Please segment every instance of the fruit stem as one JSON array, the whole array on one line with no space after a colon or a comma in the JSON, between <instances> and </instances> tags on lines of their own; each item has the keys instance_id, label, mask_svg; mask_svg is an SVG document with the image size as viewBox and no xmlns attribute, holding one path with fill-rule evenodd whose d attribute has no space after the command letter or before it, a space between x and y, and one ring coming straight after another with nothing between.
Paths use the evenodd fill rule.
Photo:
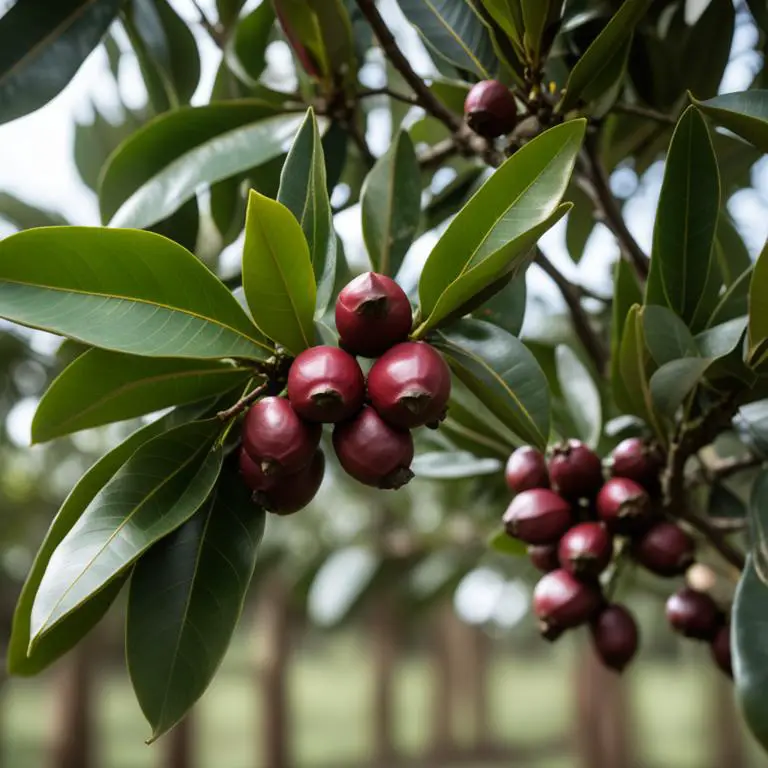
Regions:
<instances>
[{"instance_id":1,"label":"fruit stem","mask_svg":"<svg viewBox=\"0 0 768 768\"><path fill-rule=\"evenodd\" d=\"M217 413L217 417L222 421L227 421L237 416L254 401L264 394L269 386L269 382L265 382L260 385L243 396L231 407Z\"/></svg>"}]
</instances>

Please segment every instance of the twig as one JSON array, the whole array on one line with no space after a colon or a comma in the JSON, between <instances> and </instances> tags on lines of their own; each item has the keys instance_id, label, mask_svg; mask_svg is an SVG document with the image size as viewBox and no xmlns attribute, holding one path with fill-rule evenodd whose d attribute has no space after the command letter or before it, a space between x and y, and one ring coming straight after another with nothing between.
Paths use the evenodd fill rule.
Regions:
<instances>
[{"instance_id":1,"label":"twig","mask_svg":"<svg viewBox=\"0 0 768 768\"><path fill-rule=\"evenodd\" d=\"M719 480L723 480L741 472L761 466L763 463L763 459L751 455L746 457L727 459L720 461L707 467L708 473Z\"/></svg>"},{"instance_id":2,"label":"twig","mask_svg":"<svg viewBox=\"0 0 768 768\"><path fill-rule=\"evenodd\" d=\"M226 38L224 30L218 25L209 20L205 12L197 0L190 0L197 11L200 18L200 24L206 31L219 48L223 50L226 44Z\"/></svg>"},{"instance_id":3,"label":"twig","mask_svg":"<svg viewBox=\"0 0 768 768\"><path fill-rule=\"evenodd\" d=\"M415 97L397 92L387 87L380 87L382 88L370 89L359 89L356 94L358 99L368 98L381 95L385 95L401 102L415 106L419 104L418 100Z\"/></svg>"},{"instance_id":4,"label":"twig","mask_svg":"<svg viewBox=\"0 0 768 768\"><path fill-rule=\"evenodd\" d=\"M640 106L624 103L618 103L613 106L612 111L618 113L626 114L644 118L671 125L675 125L677 121L677 117L648 108Z\"/></svg>"},{"instance_id":5,"label":"twig","mask_svg":"<svg viewBox=\"0 0 768 768\"><path fill-rule=\"evenodd\" d=\"M360 153L362 159L368 169L372 168L376 161L375 157L371 151L363 134L355 122L353 117L346 122L345 126L350 137Z\"/></svg>"},{"instance_id":6,"label":"twig","mask_svg":"<svg viewBox=\"0 0 768 768\"><path fill-rule=\"evenodd\" d=\"M235 417L263 394L265 393L269 386L269 382L265 382L253 390L245 395L232 406L227 409L217 413L217 417L224 422Z\"/></svg>"},{"instance_id":7,"label":"twig","mask_svg":"<svg viewBox=\"0 0 768 768\"><path fill-rule=\"evenodd\" d=\"M420 155L418 159L421 169L430 169L439 166L445 160L457 153L459 149L453 139L449 138L438 142L429 149Z\"/></svg>"}]
</instances>

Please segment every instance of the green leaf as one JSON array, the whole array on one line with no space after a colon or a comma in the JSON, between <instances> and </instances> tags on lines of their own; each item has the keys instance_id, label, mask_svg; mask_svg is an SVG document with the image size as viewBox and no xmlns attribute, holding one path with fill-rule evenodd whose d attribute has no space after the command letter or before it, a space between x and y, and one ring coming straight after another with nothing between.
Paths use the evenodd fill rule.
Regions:
<instances>
[{"instance_id":1,"label":"green leaf","mask_svg":"<svg viewBox=\"0 0 768 768\"><path fill-rule=\"evenodd\" d=\"M752 274L749 290L749 311L748 340L749 350L748 355L750 362L759 365L765 358L768 353L768 241L757 259Z\"/></svg>"},{"instance_id":2,"label":"green leaf","mask_svg":"<svg viewBox=\"0 0 768 768\"><path fill-rule=\"evenodd\" d=\"M333 223L333 216L328 195L324 154L320 135L314 113L310 108L287 157L282 172L277 200L291 211L300 224L308 245L317 291L315 315L320 318L325 312L332 296L336 273L337 239Z\"/></svg>"},{"instance_id":3,"label":"green leaf","mask_svg":"<svg viewBox=\"0 0 768 768\"><path fill-rule=\"evenodd\" d=\"M626 321L633 305L642 303L642 294L632 269L628 262L621 258L617 261L614 273L614 295L612 305L611 343L611 383L613 396L620 409L624 411L631 411L631 400L624 383L620 368L620 350Z\"/></svg>"},{"instance_id":4,"label":"green leaf","mask_svg":"<svg viewBox=\"0 0 768 768\"><path fill-rule=\"evenodd\" d=\"M549 390L545 376L531 352L517 339L496 326L478 320L462 320L449 329L438 334L433 343L444 352L454 373L491 411L498 419L522 439L543 450L548 442L550 423Z\"/></svg>"},{"instance_id":5,"label":"green leaf","mask_svg":"<svg viewBox=\"0 0 768 768\"><path fill-rule=\"evenodd\" d=\"M146 232L84 227L53 227L21 232L0 242L0 315L15 322L70 337L97 347L155 357L193 357L204 358L237 357L264 359L271 353L260 339L258 332L224 285L188 251L161 236Z\"/></svg>"},{"instance_id":6,"label":"green leaf","mask_svg":"<svg viewBox=\"0 0 768 768\"><path fill-rule=\"evenodd\" d=\"M425 327L431 327L466 300L465 291L469 287L475 293L507 272L517 259L522 259L527 266L527 253L540 235L568 210L568 206L559 204L566 189L585 130L585 122L578 119L550 129L527 144L504 163L479 190L453 220L430 254L420 278L419 291L422 315L426 320ZM464 281L462 287L454 286L461 277ZM457 301L457 292L463 301Z\"/></svg>"},{"instance_id":7,"label":"green leaf","mask_svg":"<svg viewBox=\"0 0 768 768\"><path fill-rule=\"evenodd\" d=\"M36 207L10 194L0 192L0 218L7 221L20 230L28 229L36 227L64 225L68 224L67 220L59 213L46 209Z\"/></svg>"},{"instance_id":8,"label":"green leaf","mask_svg":"<svg viewBox=\"0 0 768 768\"><path fill-rule=\"evenodd\" d=\"M190 518L201 506L213 487L221 467L222 451L220 447L211 451L211 444L222 427L220 420L214 419L182 425L143 444L91 500L72 529L65 535L51 556L34 600L30 624L31 648L43 636L122 574L150 547Z\"/></svg>"},{"instance_id":9,"label":"green leaf","mask_svg":"<svg viewBox=\"0 0 768 768\"><path fill-rule=\"evenodd\" d=\"M527 553L527 546L523 542L508 535L504 529L500 528L489 537L488 542L488 547L494 551L504 555L519 557L524 557Z\"/></svg>"},{"instance_id":10,"label":"green leaf","mask_svg":"<svg viewBox=\"0 0 768 768\"><path fill-rule=\"evenodd\" d=\"M138 357L97 349L91 349L75 359L52 383L40 401L32 423L32 441L38 443L81 430L135 417L171 406L195 402L229 391L253 376L253 369L223 361L192 360Z\"/></svg>"},{"instance_id":11,"label":"green leaf","mask_svg":"<svg viewBox=\"0 0 768 768\"><path fill-rule=\"evenodd\" d=\"M541 48L542 39L545 31L553 0L519 0L522 13L524 28L524 42L534 61L538 61Z\"/></svg>"},{"instance_id":12,"label":"green leaf","mask_svg":"<svg viewBox=\"0 0 768 768\"><path fill-rule=\"evenodd\" d=\"M718 220L715 248L715 254L720 267L723 283L729 287L742 276L744 272L752 267L752 260L748 250L732 219L726 212L721 211Z\"/></svg>"},{"instance_id":13,"label":"green leaf","mask_svg":"<svg viewBox=\"0 0 768 768\"><path fill-rule=\"evenodd\" d=\"M727 487L721 484L716 484L712 489L709 497L707 513L709 517L716 518L743 519L747 517L747 509L745 503Z\"/></svg>"},{"instance_id":14,"label":"green leaf","mask_svg":"<svg viewBox=\"0 0 768 768\"><path fill-rule=\"evenodd\" d=\"M226 58L231 68L247 81L256 83L266 67L266 49L269 42L275 19L274 9L271 3L264 1L249 14L239 21L225 53Z\"/></svg>"},{"instance_id":15,"label":"green leaf","mask_svg":"<svg viewBox=\"0 0 768 768\"><path fill-rule=\"evenodd\" d=\"M592 448L596 448L600 440L602 429L602 410L600 393L588 370L569 346L559 345L556 350L557 375L564 396L580 438Z\"/></svg>"},{"instance_id":16,"label":"green leaf","mask_svg":"<svg viewBox=\"0 0 768 768\"><path fill-rule=\"evenodd\" d=\"M209 502L181 527L148 550L137 563L131 579L126 630L126 658L131 681L142 710L152 727L152 742L174 726L200 697L210 683L224 656L240 616L256 562L256 557L265 526L265 512L252 503L248 489L234 470L222 476Z\"/></svg>"},{"instance_id":17,"label":"green leaf","mask_svg":"<svg viewBox=\"0 0 768 768\"><path fill-rule=\"evenodd\" d=\"M473 310L471 314L475 319L482 320L498 326L514 336L519 336L524 323L527 295L525 274L522 274L506 282L505 286L488 299L479 307Z\"/></svg>"},{"instance_id":18,"label":"green leaf","mask_svg":"<svg viewBox=\"0 0 768 768\"><path fill-rule=\"evenodd\" d=\"M644 334L649 351L656 364L660 366L680 358L698 356L699 352L693 335L683 321L671 310L665 307L651 305L645 307L643 313Z\"/></svg>"},{"instance_id":19,"label":"green leaf","mask_svg":"<svg viewBox=\"0 0 768 768\"><path fill-rule=\"evenodd\" d=\"M417 455L412 462L411 469L418 478L443 480L450 479L458 479L495 474L501 471L503 466L500 460L492 458L480 458L467 451L436 451Z\"/></svg>"},{"instance_id":20,"label":"green leaf","mask_svg":"<svg viewBox=\"0 0 768 768\"><path fill-rule=\"evenodd\" d=\"M646 13L653 0L626 0L597 37L592 42L584 53L579 59L571 72L566 85L565 93L557 109L562 112L569 111L578 105L580 98L596 82L600 81L606 70L610 70L611 65L617 55L629 47L628 42L636 26ZM589 99L595 98L595 94L591 93Z\"/></svg>"},{"instance_id":21,"label":"green leaf","mask_svg":"<svg viewBox=\"0 0 768 768\"><path fill-rule=\"evenodd\" d=\"M571 185L567 192L567 197L575 204L568 216L566 228L566 245L569 255L574 263L578 264L581 260L588 241L595 227L595 221L592 201L577 185Z\"/></svg>"},{"instance_id":22,"label":"green leaf","mask_svg":"<svg viewBox=\"0 0 768 768\"><path fill-rule=\"evenodd\" d=\"M655 221L650 275L646 295L646 303L666 305L676 312L695 332L705 325L710 309L703 301L708 298L706 288L711 270L717 269L713 256L713 247L720 205L720 187L717 163L708 129L700 113L690 106L678 121L669 150Z\"/></svg>"},{"instance_id":23,"label":"green leaf","mask_svg":"<svg viewBox=\"0 0 768 768\"><path fill-rule=\"evenodd\" d=\"M467 3L454 0L397 0L401 10L408 21L415 27L430 49L434 51L443 58L461 69L468 70L485 79L492 77L498 65L490 35L480 19Z\"/></svg>"},{"instance_id":24,"label":"green leaf","mask_svg":"<svg viewBox=\"0 0 768 768\"><path fill-rule=\"evenodd\" d=\"M704 101L699 101L691 97L692 102L702 111L716 122L749 142L763 152L768 152L768 90L752 90L748 91L726 94Z\"/></svg>"},{"instance_id":25,"label":"green leaf","mask_svg":"<svg viewBox=\"0 0 768 768\"><path fill-rule=\"evenodd\" d=\"M11 7L0 19L0 125L39 109L61 92L77 71L84 60L98 44L120 9L122 0L60 0L56 2L31 4L22 0Z\"/></svg>"},{"instance_id":26,"label":"green leaf","mask_svg":"<svg viewBox=\"0 0 768 768\"><path fill-rule=\"evenodd\" d=\"M746 314L748 310L749 293L753 271L752 265L733 282L721 296L711 315L707 325L710 327Z\"/></svg>"},{"instance_id":27,"label":"green leaf","mask_svg":"<svg viewBox=\"0 0 768 768\"><path fill-rule=\"evenodd\" d=\"M747 316L743 315L712 327L698 334L694 339L700 355L714 359L726 356L731 353L742 340L747 323Z\"/></svg>"},{"instance_id":28,"label":"green leaf","mask_svg":"<svg viewBox=\"0 0 768 768\"><path fill-rule=\"evenodd\" d=\"M671 361L664 363L650 378L650 390L654 408L660 413L670 418L674 418L676 412L687 396L699 383L712 363L711 359L699 357L690 357Z\"/></svg>"},{"instance_id":29,"label":"green leaf","mask_svg":"<svg viewBox=\"0 0 768 768\"><path fill-rule=\"evenodd\" d=\"M411 139L406 131L401 130L394 139L388 151L380 157L366 178L361 195L362 229L365 243L374 270L385 275L396 275L419 227L421 212L421 186L419 166Z\"/></svg>"},{"instance_id":30,"label":"green leaf","mask_svg":"<svg viewBox=\"0 0 768 768\"><path fill-rule=\"evenodd\" d=\"M351 18L343 0L303 0L315 14L320 32L325 55L329 66L331 78L335 83L342 83L348 88L354 84L357 71L357 65Z\"/></svg>"},{"instance_id":31,"label":"green leaf","mask_svg":"<svg viewBox=\"0 0 768 768\"><path fill-rule=\"evenodd\" d=\"M735 20L735 10L731 0L709 0L708 5L691 29L681 54L685 78L685 83L688 89L699 98L708 98L716 95L729 59L734 32Z\"/></svg>"},{"instance_id":32,"label":"green leaf","mask_svg":"<svg viewBox=\"0 0 768 768\"><path fill-rule=\"evenodd\" d=\"M216 6L219 16L220 22L227 28L237 21L239 12L247 0L216 0Z\"/></svg>"},{"instance_id":33,"label":"green leaf","mask_svg":"<svg viewBox=\"0 0 768 768\"><path fill-rule=\"evenodd\" d=\"M296 354L313 345L316 290L309 250L302 229L291 212L286 207L251 190L246 215L246 233L243 254L243 285L252 316L257 325L266 335Z\"/></svg>"}]
</instances>

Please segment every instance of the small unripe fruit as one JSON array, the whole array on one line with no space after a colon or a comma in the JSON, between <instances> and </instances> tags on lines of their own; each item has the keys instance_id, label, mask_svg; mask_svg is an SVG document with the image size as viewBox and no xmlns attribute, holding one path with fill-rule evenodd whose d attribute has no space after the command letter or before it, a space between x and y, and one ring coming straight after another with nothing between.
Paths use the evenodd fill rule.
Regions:
<instances>
[{"instance_id":1,"label":"small unripe fruit","mask_svg":"<svg viewBox=\"0 0 768 768\"><path fill-rule=\"evenodd\" d=\"M439 422L444 416L451 390L451 380L450 369L440 353L432 346L424 342L404 342L393 347L383 354L374 364L368 374L368 395L373 406L383 419L397 428L408 429Z\"/></svg>"},{"instance_id":2,"label":"small unripe fruit","mask_svg":"<svg viewBox=\"0 0 768 768\"><path fill-rule=\"evenodd\" d=\"M503 523L508 534L529 544L554 544L569 529L573 522L572 507L561 497L548 489L532 489L518 494L510 503L503 517Z\"/></svg>"},{"instance_id":3,"label":"small unripe fruit","mask_svg":"<svg viewBox=\"0 0 768 768\"><path fill-rule=\"evenodd\" d=\"M602 465L598 456L581 441L571 439L566 442L555 447L549 462L549 476L552 489L569 500L577 500L583 498L592 498L599 490L603 482Z\"/></svg>"},{"instance_id":4,"label":"small unripe fruit","mask_svg":"<svg viewBox=\"0 0 768 768\"><path fill-rule=\"evenodd\" d=\"M334 423L352 417L362 407L365 396L365 380L361 369L354 357L339 348L330 346L318 346L306 350L299 354L291 365L287 382L288 397L294 410L303 418L311 421Z\"/></svg>"},{"instance_id":5,"label":"small unripe fruit","mask_svg":"<svg viewBox=\"0 0 768 768\"><path fill-rule=\"evenodd\" d=\"M465 101L464 110L467 123L474 132L486 138L492 139L510 132L515 128L517 113L517 106L514 98L508 88L500 82L495 80L487 80L475 84L470 90Z\"/></svg>"},{"instance_id":6,"label":"small unripe fruit","mask_svg":"<svg viewBox=\"0 0 768 768\"><path fill-rule=\"evenodd\" d=\"M611 454L611 476L626 478L634 481L652 493L658 492L660 485L659 475L663 466L663 460L658 448L637 437L632 437L624 440L618 444Z\"/></svg>"},{"instance_id":7,"label":"small unripe fruit","mask_svg":"<svg viewBox=\"0 0 768 768\"><path fill-rule=\"evenodd\" d=\"M647 525L652 513L649 495L645 489L634 481L626 478L612 478L607 481L600 490L596 503L597 513L600 518L613 533L629 535L635 534L643 530Z\"/></svg>"},{"instance_id":8,"label":"small unripe fruit","mask_svg":"<svg viewBox=\"0 0 768 768\"><path fill-rule=\"evenodd\" d=\"M682 575L694 561L695 547L695 542L686 532L677 525L668 521L660 521L654 525L645 533L633 543L632 553L635 560L653 573L665 577L671 577Z\"/></svg>"},{"instance_id":9,"label":"small unripe fruit","mask_svg":"<svg viewBox=\"0 0 768 768\"><path fill-rule=\"evenodd\" d=\"M590 627L593 645L597 654L605 666L618 672L622 671L635 656L639 643L639 632L637 624L631 613L623 605L613 604L605 607L595 618Z\"/></svg>"},{"instance_id":10,"label":"small unripe fruit","mask_svg":"<svg viewBox=\"0 0 768 768\"><path fill-rule=\"evenodd\" d=\"M579 581L562 568L542 576L533 591L533 610L538 619L541 633L546 639L554 639L565 630L587 622L596 614L602 603L602 596L597 585Z\"/></svg>"},{"instance_id":11,"label":"small unripe fruit","mask_svg":"<svg viewBox=\"0 0 768 768\"><path fill-rule=\"evenodd\" d=\"M264 491L273 486L276 482L278 478L274 475L268 475L263 472L261 466L252 460L245 448L241 446L238 457L240 474L248 488L255 492Z\"/></svg>"},{"instance_id":12,"label":"small unripe fruit","mask_svg":"<svg viewBox=\"0 0 768 768\"><path fill-rule=\"evenodd\" d=\"M333 445L342 468L350 475L363 484L384 489L396 489L407 483L414 476L409 468L414 456L413 440L409 432L394 429L383 420L373 408L366 406L354 419L337 425L333 433Z\"/></svg>"},{"instance_id":13,"label":"small unripe fruit","mask_svg":"<svg viewBox=\"0 0 768 768\"><path fill-rule=\"evenodd\" d=\"M549 488L549 479L545 455L531 446L522 446L514 451L510 456L506 464L505 475L506 482L511 491L517 493L536 488Z\"/></svg>"},{"instance_id":14,"label":"small unripe fruit","mask_svg":"<svg viewBox=\"0 0 768 768\"><path fill-rule=\"evenodd\" d=\"M723 624L717 631L710 644L710 649L713 660L720 670L729 677L733 678L730 634L730 626Z\"/></svg>"},{"instance_id":15,"label":"small unripe fruit","mask_svg":"<svg viewBox=\"0 0 768 768\"><path fill-rule=\"evenodd\" d=\"M558 551L560 565L567 571L578 578L587 579L594 579L607 567L611 560L613 552L613 542L612 537L603 524L594 522L587 522L576 525L566 532L560 540Z\"/></svg>"},{"instance_id":16,"label":"small unripe fruit","mask_svg":"<svg viewBox=\"0 0 768 768\"><path fill-rule=\"evenodd\" d=\"M537 569L543 573L547 573L556 570L560 567L558 555L558 547L554 544L546 545L528 545L527 552L532 563Z\"/></svg>"},{"instance_id":17,"label":"small unripe fruit","mask_svg":"<svg viewBox=\"0 0 768 768\"><path fill-rule=\"evenodd\" d=\"M721 623L721 615L717 605L708 594L685 587L672 595L668 600L666 606L666 617L673 629L688 638L703 640L712 640L715 636Z\"/></svg>"},{"instance_id":18,"label":"small unripe fruit","mask_svg":"<svg viewBox=\"0 0 768 768\"><path fill-rule=\"evenodd\" d=\"M322 429L320 425L308 423L300 418L287 399L279 397L266 397L251 407L245 417L243 425L243 447L253 461L258 464L264 475L278 477L282 475L291 474L305 467L313 457L319 443Z\"/></svg>"},{"instance_id":19,"label":"small unripe fruit","mask_svg":"<svg viewBox=\"0 0 768 768\"><path fill-rule=\"evenodd\" d=\"M367 357L377 357L395 344L405 341L412 327L412 309L406 294L395 281L388 277L372 272L367 272L354 279L343 288L337 299L335 310L335 318L341 346L352 354Z\"/></svg>"},{"instance_id":20,"label":"small unripe fruit","mask_svg":"<svg viewBox=\"0 0 768 768\"><path fill-rule=\"evenodd\" d=\"M307 506L315 496L322 483L325 467L325 458L322 450L317 450L313 458L307 466L295 473L282 477L269 489L255 494L255 501L274 514L287 515L297 512Z\"/></svg>"}]
</instances>

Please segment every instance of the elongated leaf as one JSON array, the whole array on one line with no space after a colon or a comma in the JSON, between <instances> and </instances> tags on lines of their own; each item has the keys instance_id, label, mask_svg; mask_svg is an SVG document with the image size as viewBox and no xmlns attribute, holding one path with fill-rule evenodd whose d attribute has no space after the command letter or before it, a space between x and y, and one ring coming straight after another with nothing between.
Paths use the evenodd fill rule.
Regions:
<instances>
[{"instance_id":1,"label":"elongated leaf","mask_svg":"<svg viewBox=\"0 0 768 768\"><path fill-rule=\"evenodd\" d=\"M50 210L36 207L15 196L6 193L0 192L0 217L13 225L20 230L36 227L64 225L68 224L67 220L60 214Z\"/></svg>"},{"instance_id":2,"label":"elongated leaf","mask_svg":"<svg viewBox=\"0 0 768 768\"><path fill-rule=\"evenodd\" d=\"M315 311L316 289L308 247L300 225L286 207L251 190L246 217L246 234L243 252L243 287L254 321L265 334L295 354L312 345L314 336L313 320Z\"/></svg>"},{"instance_id":3,"label":"elongated leaf","mask_svg":"<svg viewBox=\"0 0 768 768\"><path fill-rule=\"evenodd\" d=\"M246 382L253 374L253 368L237 366L228 362L137 357L98 349L91 349L78 357L56 378L40 401L32 423L32 440L37 443L84 429L139 416L171 406L194 402L220 394Z\"/></svg>"},{"instance_id":4,"label":"elongated leaf","mask_svg":"<svg viewBox=\"0 0 768 768\"><path fill-rule=\"evenodd\" d=\"M562 391L580 438L592 448L597 448L602 432L602 405L599 391L587 369L572 350L563 344L556 348L557 373Z\"/></svg>"},{"instance_id":5,"label":"elongated leaf","mask_svg":"<svg viewBox=\"0 0 768 768\"><path fill-rule=\"evenodd\" d=\"M644 334L649 351L656 364L660 366L677 359L687 357L698 356L699 352L693 335L683 321L671 310L666 307L651 305L645 307L643 313Z\"/></svg>"},{"instance_id":6,"label":"elongated leaf","mask_svg":"<svg viewBox=\"0 0 768 768\"><path fill-rule=\"evenodd\" d=\"M342 84L348 88L354 84L355 75L358 70L352 24L349 13L344 0L303 0L315 14L331 76L334 82Z\"/></svg>"},{"instance_id":7,"label":"elongated leaf","mask_svg":"<svg viewBox=\"0 0 768 768\"><path fill-rule=\"evenodd\" d=\"M489 537L488 544L489 548L496 552L505 555L517 557L521 557L527 555L527 546L523 542L508 535L504 529L500 528Z\"/></svg>"},{"instance_id":8,"label":"elongated leaf","mask_svg":"<svg viewBox=\"0 0 768 768\"><path fill-rule=\"evenodd\" d=\"M720 202L720 188L717 162L708 129L699 112L690 106L678 122L669 150L655 223L651 267L646 297L647 304L664 304L674 310L695 332L704 326L713 306L704 306L705 301L714 298L705 290L712 270L717 268L713 258L713 247Z\"/></svg>"},{"instance_id":9,"label":"elongated leaf","mask_svg":"<svg viewBox=\"0 0 768 768\"><path fill-rule=\"evenodd\" d=\"M113 350L156 357L191 357L206 358L229 357L264 358L269 354L256 329L224 285L188 251L161 236L146 232L82 227L52 227L21 232L0 242L0 315L15 322L68 336L84 343Z\"/></svg>"},{"instance_id":10,"label":"elongated leaf","mask_svg":"<svg viewBox=\"0 0 768 768\"><path fill-rule=\"evenodd\" d=\"M581 260L587 243L595 227L595 220L592 202L585 192L575 185L571 185L566 194L568 199L575 204L568 216L566 231L566 246L570 257L577 265Z\"/></svg>"},{"instance_id":11,"label":"elongated leaf","mask_svg":"<svg viewBox=\"0 0 768 768\"><path fill-rule=\"evenodd\" d=\"M120 9L122 0L60 0L50 3L35 3L23 0L14 5L0 19L0 124L15 119L40 108L62 91L91 51L96 47Z\"/></svg>"},{"instance_id":12,"label":"elongated leaf","mask_svg":"<svg viewBox=\"0 0 768 768\"><path fill-rule=\"evenodd\" d=\"M620 368L620 351L625 325L632 306L642 302L642 295L640 289L631 267L624 259L619 259L614 270L614 295L612 307L611 344L611 382L613 396L617 404L624 411L631 411L631 400L624 383Z\"/></svg>"},{"instance_id":13,"label":"elongated leaf","mask_svg":"<svg viewBox=\"0 0 768 768\"><path fill-rule=\"evenodd\" d=\"M421 193L420 170L412 142L407 132L400 130L389 149L376 163L368 175L361 194L362 227L364 239L374 271L388 275L396 275L419 227L421 212Z\"/></svg>"},{"instance_id":14,"label":"elongated leaf","mask_svg":"<svg viewBox=\"0 0 768 768\"><path fill-rule=\"evenodd\" d=\"M531 53L534 61L538 61L543 36L547 23L550 10L550 6L554 5L555 0L519 0L523 18L524 30L524 41L526 49Z\"/></svg>"},{"instance_id":15,"label":"elongated leaf","mask_svg":"<svg viewBox=\"0 0 768 768\"><path fill-rule=\"evenodd\" d=\"M248 82L256 83L266 67L266 50L275 20L274 8L270 2L263 2L255 9L238 22L225 55L230 67Z\"/></svg>"},{"instance_id":16,"label":"elongated leaf","mask_svg":"<svg viewBox=\"0 0 768 768\"><path fill-rule=\"evenodd\" d=\"M755 265L750 282L749 293L749 323L748 327L749 359L756 364L760 364L765 357L768 349L768 243L766 243Z\"/></svg>"},{"instance_id":17,"label":"elongated leaf","mask_svg":"<svg viewBox=\"0 0 768 768\"><path fill-rule=\"evenodd\" d=\"M138 562L131 579L126 635L126 652L129 674L141 708L152 727L152 740L159 737L179 721L206 689L224 656L243 608L246 593L255 568L257 551L264 531L265 513L252 503L248 489L235 472L229 471L222 476L210 501L179 529L153 546Z\"/></svg>"},{"instance_id":18,"label":"elongated leaf","mask_svg":"<svg viewBox=\"0 0 768 768\"><path fill-rule=\"evenodd\" d=\"M503 466L500 460L489 458L479 458L468 452L462 451L437 451L417 455L412 462L411 469L417 477L428 479L459 479L499 473Z\"/></svg>"},{"instance_id":19,"label":"elongated leaf","mask_svg":"<svg viewBox=\"0 0 768 768\"><path fill-rule=\"evenodd\" d=\"M716 237L716 257L721 270L722 279L725 286L730 287L744 272L752 267L752 260L745 244L733 221L727 213L721 211L718 221Z\"/></svg>"},{"instance_id":20,"label":"elongated leaf","mask_svg":"<svg viewBox=\"0 0 768 768\"><path fill-rule=\"evenodd\" d=\"M708 321L708 328L746 314L748 313L749 292L753 271L751 266L739 276L721 296Z\"/></svg>"},{"instance_id":21,"label":"elongated leaf","mask_svg":"<svg viewBox=\"0 0 768 768\"><path fill-rule=\"evenodd\" d=\"M325 160L321 139L314 113L310 110L291 148L282 171L277 200L292 212L300 224L309 247L310 257L317 287L316 316L321 317L325 312L332 296L336 273L337 241L327 187Z\"/></svg>"},{"instance_id":22,"label":"elongated leaf","mask_svg":"<svg viewBox=\"0 0 768 768\"><path fill-rule=\"evenodd\" d=\"M504 424L522 439L541 449L545 448L549 437L550 420L549 390L546 378L532 354L521 342L498 327L478 320L463 320L437 336L435 343L446 355L453 371L466 385Z\"/></svg>"},{"instance_id":23,"label":"elongated leaf","mask_svg":"<svg viewBox=\"0 0 768 768\"><path fill-rule=\"evenodd\" d=\"M674 360L664 363L650 378L650 390L654 408L659 412L670 418L674 417L677 410L687 396L703 378L711 364L711 359L699 357L688 357L682 359Z\"/></svg>"},{"instance_id":24,"label":"elongated leaf","mask_svg":"<svg viewBox=\"0 0 768 768\"><path fill-rule=\"evenodd\" d=\"M681 56L684 68L684 78L686 87L699 98L709 98L716 95L729 59L735 24L735 10L731 0L710 0L706 8L691 29Z\"/></svg>"},{"instance_id":25,"label":"elongated leaf","mask_svg":"<svg viewBox=\"0 0 768 768\"><path fill-rule=\"evenodd\" d=\"M523 19L522 8L518 0L482 0L482 4L496 22L510 38L522 61L523 55L523 41L525 25Z\"/></svg>"},{"instance_id":26,"label":"elongated leaf","mask_svg":"<svg viewBox=\"0 0 768 768\"><path fill-rule=\"evenodd\" d=\"M180 426L153 439L141 446L94 497L51 556L34 600L31 615L31 647L42 636L126 571L148 548L186 521L200 508L213 487L220 470L222 458L221 447L211 451L211 445L222 425L218 418Z\"/></svg>"},{"instance_id":27,"label":"elongated leaf","mask_svg":"<svg viewBox=\"0 0 768 768\"><path fill-rule=\"evenodd\" d=\"M525 315L527 295L525 275L523 274L507 282L505 286L472 312L472 316L476 319L486 321L498 326L514 336L518 336L523 326Z\"/></svg>"},{"instance_id":28,"label":"elongated leaf","mask_svg":"<svg viewBox=\"0 0 768 768\"><path fill-rule=\"evenodd\" d=\"M717 123L740 136L763 152L768 152L768 90L751 90L743 92L724 94L705 101L701 101L691 98L694 104Z\"/></svg>"}]
</instances>

